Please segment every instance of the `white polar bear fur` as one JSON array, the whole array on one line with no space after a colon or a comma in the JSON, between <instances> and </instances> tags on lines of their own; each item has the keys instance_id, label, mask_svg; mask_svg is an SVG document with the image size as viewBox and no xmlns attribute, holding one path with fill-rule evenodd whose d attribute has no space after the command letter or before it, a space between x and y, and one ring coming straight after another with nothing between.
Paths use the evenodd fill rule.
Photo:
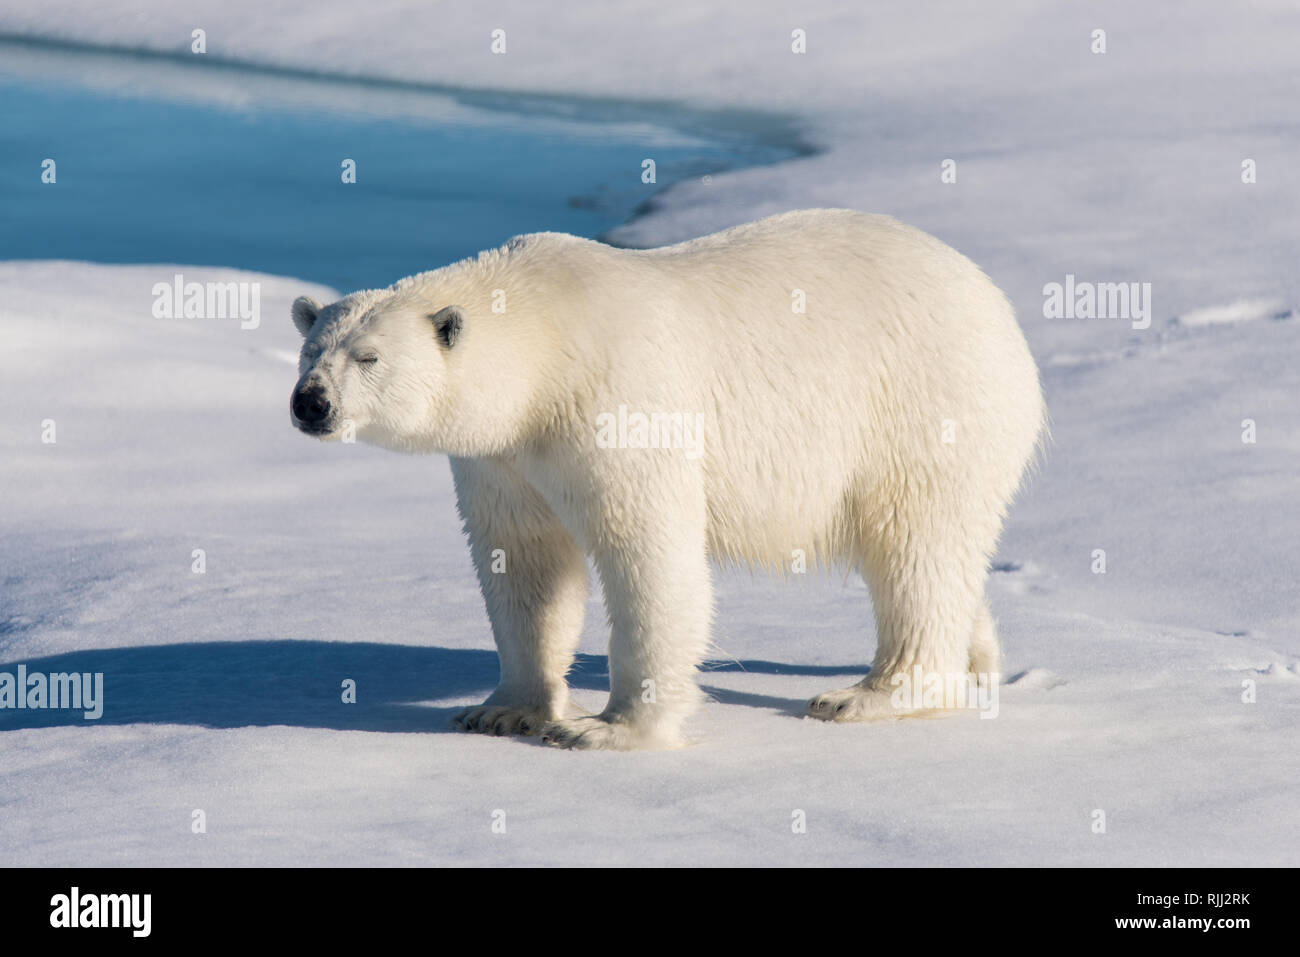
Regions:
<instances>
[{"instance_id":1,"label":"white polar bear fur","mask_svg":"<svg viewBox=\"0 0 1300 957\"><path fill-rule=\"evenodd\" d=\"M397 450L449 453L459 504L499 653L502 681L485 703L458 718L465 730L536 734L564 747L674 747L700 698L695 673L708 648L713 604L710 561L787 569L798 549L817 563L844 562L860 570L871 590L878 632L872 673L856 686L814 698L808 713L840 721L896 716L889 683L895 674L995 674L1001 669L998 643L983 588L1006 511L1045 428L1045 407L1035 365L1007 299L972 262L935 238L887 217L842 210L809 210L780 215L674 246L632 251L552 232L519 237L500 249L323 307L307 299L295 303L295 319L306 337L299 384L315 383L331 398L330 439L350 420L359 439ZM571 717L565 680L583 623L588 577L585 556L590 556L602 583L610 624L611 698L600 716ZM701 415L702 443L696 456L681 448L606 448L597 443L598 417L620 409ZM464 323L450 346L439 340L431 314L456 305ZM491 569L497 548L506 556L504 575ZM805 315L791 308L798 289L806 295Z\"/></svg>"}]
</instances>

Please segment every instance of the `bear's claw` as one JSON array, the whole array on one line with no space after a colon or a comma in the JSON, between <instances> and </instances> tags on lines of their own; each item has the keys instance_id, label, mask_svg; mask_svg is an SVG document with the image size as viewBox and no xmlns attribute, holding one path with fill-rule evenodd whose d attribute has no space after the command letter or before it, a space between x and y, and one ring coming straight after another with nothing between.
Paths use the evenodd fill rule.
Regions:
<instances>
[{"instance_id":1,"label":"bear's claw","mask_svg":"<svg viewBox=\"0 0 1300 957\"><path fill-rule=\"evenodd\" d=\"M468 732L490 734L496 736L518 735L531 736L536 735L545 722L541 715L536 711L518 708L482 705L463 710L453 718L452 724L455 729Z\"/></svg>"}]
</instances>

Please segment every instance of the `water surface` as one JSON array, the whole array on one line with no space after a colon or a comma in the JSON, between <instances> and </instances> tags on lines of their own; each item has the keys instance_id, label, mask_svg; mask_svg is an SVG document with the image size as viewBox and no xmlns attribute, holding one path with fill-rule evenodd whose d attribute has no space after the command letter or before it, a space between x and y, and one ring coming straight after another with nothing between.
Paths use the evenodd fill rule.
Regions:
<instances>
[{"instance_id":1,"label":"water surface","mask_svg":"<svg viewBox=\"0 0 1300 957\"><path fill-rule=\"evenodd\" d=\"M479 94L238 67L177 58L0 41L0 259L79 259L112 263L171 263L231 266L321 281L344 290L375 286L464 257L523 232L554 230L594 237L629 218L639 205L670 182L792 156L792 146L736 129L685 131L663 121L663 110L647 119L634 107L589 109L580 101ZM42 163L54 159L56 183L42 183ZM656 184L642 182L645 159L655 160ZM356 183L342 182L343 161L356 163Z\"/></svg>"}]
</instances>

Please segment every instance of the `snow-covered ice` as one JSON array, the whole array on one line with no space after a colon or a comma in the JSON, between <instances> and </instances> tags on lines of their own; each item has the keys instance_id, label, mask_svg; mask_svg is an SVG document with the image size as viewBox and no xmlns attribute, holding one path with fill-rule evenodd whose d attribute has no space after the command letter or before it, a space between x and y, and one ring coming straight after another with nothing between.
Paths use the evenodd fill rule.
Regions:
<instances>
[{"instance_id":1,"label":"snow-covered ice","mask_svg":"<svg viewBox=\"0 0 1300 957\"><path fill-rule=\"evenodd\" d=\"M1264 318L1281 319L1292 319L1292 311L1283 300L1265 298L1240 300L1222 305L1204 307L1188 311L1175 318L1178 323L1185 326L1196 326L1247 321Z\"/></svg>"},{"instance_id":2,"label":"snow-covered ice","mask_svg":"<svg viewBox=\"0 0 1300 957\"><path fill-rule=\"evenodd\" d=\"M558 10L520 2L457 5L221 2L176 5L0 2L0 32L181 52L201 25L215 54L239 60L485 88L582 93L780 110L797 116L818 155L675 186L615 238L653 245L795 206L842 205L895 214L969 253L1013 298L1044 375L1054 437L1043 465L1012 512L989 589L1008 657L998 717L830 726L796 716L807 697L857 680L872 656L867 590L857 577L720 574L715 657L701 678L712 699L694 723L700 743L674 753L563 753L518 740L451 734L446 718L493 687L496 657L455 512L446 461L309 441L289 428L287 404L297 346L287 307L296 294L332 295L301 280L234 273L219 265L115 266L57 262L0 263L0 485L3 495L0 667L104 671L108 709L98 723L61 713L0 713L0 864L869 864L1295 865L1300 862L1300 592L1300 358L1294 57L1300 14L1291 4L1010 4L918 3L895 8L702 2L674 14L646 1ZM260 280L263 321L255 330L224 320L156 320L148 313L153 282L176 271L196 280ZM1151 282L1153 322L1044 319L1042 287L1069 274L1097 282ZM582 705L602 706L605 625L594 597L573 682ZM487 34L506 27L510 54L490 57ZM809 54L788 53L792 28L808 29ZM1089 54L1089 34L1105 27L1109 52ZM957 159L957 184L939 183L942 159ZM358 704L339 703L343 679L358 681ZM193 810L206 812L207 834L191 834ZM45 419L57 423L57 443L39 441ZM1241 182L1246 158L1257 161L1257 183ZM807 813L807 834L791 833L796 809Z\"/></svg>"}]
</instances>

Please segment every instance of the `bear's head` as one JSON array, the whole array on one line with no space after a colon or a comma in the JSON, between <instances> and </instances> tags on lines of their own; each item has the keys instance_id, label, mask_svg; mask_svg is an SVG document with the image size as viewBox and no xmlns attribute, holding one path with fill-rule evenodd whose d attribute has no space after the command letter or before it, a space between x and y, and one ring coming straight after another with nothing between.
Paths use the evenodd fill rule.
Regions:
<instances>
[{"instance_id":1,"label":"bear's head","mask_svg":"<svg viewBox=\"0 0 1300 957\"><path fill-rule=\"evenodd\" d=\"M299 360L299 378L290 400L291 421L301 432L325 440L338 440L351 434L364 441L395 448L414 449L427 440L439 398L443 395L450 353L456 349L466 320L463 308L452 304L432 311L381 293L362 291L325 307L310 297L299 297L292 305L292 319L304 339Z\"/></svg>"},{"instance_id":2,"label":"bear's head","mask_svg":"<svg viewBox=\"0 0 1300 957\"><path fill-rule=\"evenodd\" d=\"M446 453L459 457L487 457L511 451L571 421L580 396L590 393L592 372L603 367L603 338L573 333L593 311L591 254L608 247L562 234L543 233L517 237L500 248L402 280L385 289L356 292L328 306L302 296L293 303L292 318L303 337L298 379L290 401L292 424L302 432L326 440L354 438L397 451ZM607 290L596 301L608 301Z\"/></svg>"},{"instance_id":3,"label":"bear's head","mask_svg":"<svg viewBox=\"0 0 1300 957\"><path fill-rule=\"evenodd\" d=\"M290 399L291 424L304 433L325 440L355 439L390 449L412 452L443 452L470 458L498 454L518 442L537 409L534 383L539 381L538 350L531 348L537 330L532 325L478 306L478 289L455 272L423 274L384 290L357 292L327 306L305 296L294 301L291 317L304 339L299 361L299 378Z\"/></svg>"}]
</instances>

